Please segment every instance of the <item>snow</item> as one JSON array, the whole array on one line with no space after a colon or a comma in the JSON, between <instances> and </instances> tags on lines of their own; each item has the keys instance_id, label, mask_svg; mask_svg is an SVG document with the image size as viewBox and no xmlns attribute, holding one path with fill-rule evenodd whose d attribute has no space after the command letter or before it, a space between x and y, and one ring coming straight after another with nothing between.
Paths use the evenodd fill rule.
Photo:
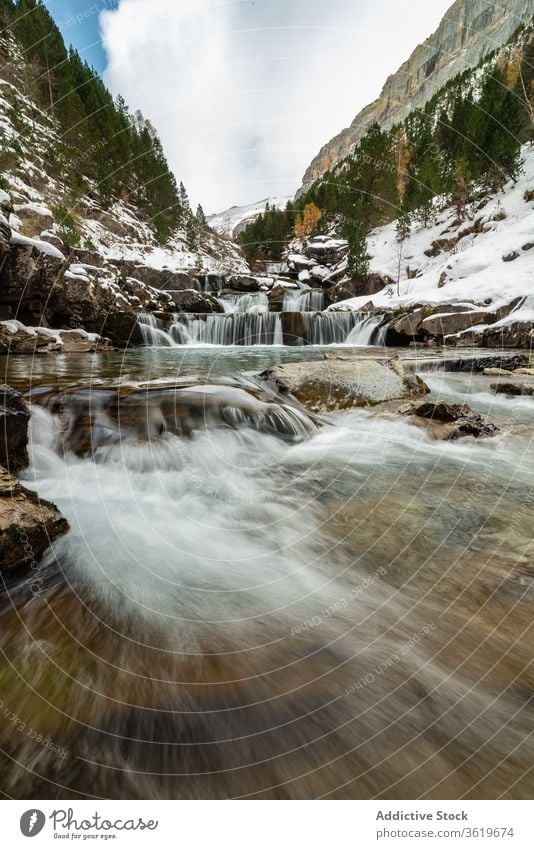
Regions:
<instances>
[{"instance_id":1,"label":"snow","mask_svg":"<svg viewBox=\"0 0 534 849\"><path fill-rule=\"evenodd\" d=\"M0 189L0 205L6 204L10 204L10 196L7 192L2 189Z\"/></svg>"},{"instance_id":2,"label":"snow","mask_svg":"<svg viewBox=\"0 0 534 849\"><path fill-rule=\"evenodd\" d=\"M311 268L317 265L316 260L310 258L302 254L297 254L293 253L288 256L288 262L289 266L302 266L306 268Z\"/></svg>"},{"instance_id":3,"label":"snow","mask_svg":"<svg viewBox=\"0 0 534 849\"><path fill-rule=\"evenodd\" d=\"M207 221L210 227L221 235L237 235L236 230L247 223L251 222L258 218L265 210L267 203L271 208L284 209L288 202L293 200L293 196L285 196L268 198L246 206L234 206L227 210L207 217Z\"/></svg>"},{"instance_id":4,"label":"snow","mask_svg":"<svg viewBox=\"0 0 534 849\"><path fill-rule=\"evenodd\" d=\"M88 332L82 329L59 329L61 330L47 328L39 326L37 327L28 326L17 320L8 320L4 321L0 321L0 326L4 327L13 335L19 332L32 336L40 335L48 337L59 345L63 345L62 335L72 334L76 334L81 336L92 342L96 342L102 338L99 334Z\"/></svg>"},{"instance_id":5,"label":"snow","mask_svg":"<svg viewBox=\"0 0 534 849\"><path fill-rule=\"evenodd\" d=\"M46 242L25 236L15 231L12 231L11 238L11 244L36 247L42 254L65 261L65 258L62 252L54 246Z\"/></svg>"},{"instance_id":6,"label":"snow","mask_svg":"<svg viewBox=\"0 0 534 849\"><path fill-rule=\"evenodd\" d=\"M53 219L53 214L49 208L45 205L33 202L17 204L14 205L15 212L33 212L40 216Z\"/></svg>"},{"instance_id":7,"label":"snow","mask_svg":"<svg viewBox=\"0 0 534 849\"><path fill-rule=\"evenodd\" d=\"M357 310L370 301L377 307L392 309L405 306L470 303L495 309L532 292L534 281L534 248L527 250L522 249L534 241L534 203L525 201L525 191L534 189L534 148L523 146L523 170L516 183L511 182L459 225L455 220L455 210L447 209L438 214L440 221L426 228L420 224L413 225L411 234L404 245L399 296L396 285L388 287L376 295L354 298L332 305L331 310L347 309ZM396 237L396 221L371 232L368 245L371 272L396 279L399 247ZM459 239L453 248L434 257L424 255L438 239ZM485 232L462 235L476 220L480 222ZM530 303L522 312L523 317L534 318L534 304ZM518 254L517 259L506 263L502 258L513 252ZM407 279L407 266L418 275L413 279ZM440 279L445 272L447 281L440 287Z\"/></svg>"}]
</instances>

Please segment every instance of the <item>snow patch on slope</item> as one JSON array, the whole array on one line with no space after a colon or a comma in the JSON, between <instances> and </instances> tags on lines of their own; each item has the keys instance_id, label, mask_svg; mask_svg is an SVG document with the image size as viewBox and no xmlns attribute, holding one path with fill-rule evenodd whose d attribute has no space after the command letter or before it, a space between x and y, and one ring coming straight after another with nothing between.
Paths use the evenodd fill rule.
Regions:
<instances>
[{"instance_id":1,"label":"snow patch on slope","mask_svg":"<svg viewBox=\"0 0 534 849\"><path fill-rule=\"evenodd\" d=\"M534 190L534 148L527 145L523 147L523 170L516 183L510 182L494 196L480 203L480 208L472 211L469 218L458 224L454 210L450 208L436 212L437 222L427 227L417 223L413 225L411 234L404 244L399 295L396 286L387 287L376 295L354 298L334 304L330 310L357 310L371 301L375 307L398 308L403 306L453 304L468 301L478 305L496 307L510 303L514 298L528 296L534 289L534 201L525 199L526 192ZM368 242L371 272L397 279L399 244L396 238L396 221L371 232ZM451 240L455 246L432 257L425 254L437 240ZM482 232L469 232L475 223ZM417 276L409 280L408 269ZM534 317L529 305L529 319Z\"/></svg>"}]
</instances>

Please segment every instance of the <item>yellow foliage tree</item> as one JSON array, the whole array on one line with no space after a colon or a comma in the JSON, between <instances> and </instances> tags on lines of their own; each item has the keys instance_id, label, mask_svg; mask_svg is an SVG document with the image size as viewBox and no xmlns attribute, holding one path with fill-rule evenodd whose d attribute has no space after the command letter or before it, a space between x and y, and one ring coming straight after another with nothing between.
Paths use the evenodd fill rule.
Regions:
<instances>
[{"instance_id":1,"label":"yellow foliage tree","mask_svg":"<svg viewBox=\"0 0 534 849\"><path fill-rule=\"evenodd\" d=\"M295 236L298 240L303 241L309 237L314 231L320 222L322 215L321 210L313 203L309 203L305 207L302 213L299 213L296 219L295 226Z\"/></svg>"},{"instance_id":2,"label":"yellow foliage tree","mask_svg":"<svg viewBox=\"0 0 534 849\"><path fill-rule=\"evenodd\" d=\"M394 146L397 175L397 189L401 206L402 206L410 178L409 172L411 159L411 149L404 129L400 129L397 133L394 140Z\"/></svg>"}]
</instances>

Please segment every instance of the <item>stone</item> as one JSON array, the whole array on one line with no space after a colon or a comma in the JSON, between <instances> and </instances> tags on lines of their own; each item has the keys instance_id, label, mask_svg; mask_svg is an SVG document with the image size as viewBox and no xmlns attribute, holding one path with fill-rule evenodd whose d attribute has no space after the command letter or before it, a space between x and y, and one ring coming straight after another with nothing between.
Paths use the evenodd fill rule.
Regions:
<instances>
[{"instance_id":1,"label":"stone","mask_svg":"<svg viewBox=\"0 0 534 849\"><path fill-rule=\"evenodd\" d=\"M466 404L455 404L440 400L441 401L425 401L400 408L399 412L403 415L414 417L413 425L429 427L429 433L433 438L441 440L454 440L469 436L480 438L488 438L499 434L499 428L495 425L486 421Z\"/></svg>"},{"instance_id":2,"label":"stone","mask_svg":"<svg viewBox=\"0 0 534 849\"><path fill-rule=\"evenodd\" d=\"M252 292L258 292L260 289L258 279L252 276L242 275L231 275L226 282L226 287L236 292L241 292L245 293Z\"/></svg>"},{"instance_id":3,"label":"stone","mask_svg":"<svg viewBox=\"0 0 534 849\"><path fill-rule=\"evenodd\" d=\"M406 371L397 360L381 360L357 358L350 360L343 359L335 360L331 359L305 363L290 363L276 366L262 373L261 378L275 385L279 392L292 395L295 399L314 412L327 412L373 406L396 399L415 399L428 393L429 389L423 381L413 373Z\"/></svg>"},{"instance_id":4,"label":"stone","mask_svg":"<svg viewBox=\"0 0 534 849\"><path fill-rule=\"evenodd\" d=\"M484 369L483 374L487 376L501 376L512 375L513 372L503 368L493 368L492 367Z\"/></svg>"},{"instance_id":5,"label":"stone","mask_svg":"<svg viewBox=\"0 0 534 849\"><path fill-rule=\"evenodd\" d=\"M66 533L69 529L68 523L55 506L39 498L37 494L21 485L19 481L5 469L0 467L0 572L9 571L19 567L36 565L55 538Z\"/></svg>"},{"instance_id":6,"label":"stone","mask_svg":"<svg viewBox=\"0 0 534 849\"><path fill-rule=\"evenodd\" d=\"M360 112L348 127L324 145L310 165L303 178L303 191L330 170L335 174L337 165L353 154L356 146L371 125L377 122L384 131L400 124L414 109L421 108L451 79L469 68L476 67L487 54L507 42L521 23L528 23L532 16L532 5L524 0L510 0L504 5L493 3L488 5L487 0L457 0L452 9L448 11L437 29L423 44L418 46L397 72L389 76L379 97ZM389 168L389 163L376 162L376 170ZM534 190L526 194L534 196Z\"/></svg>"},{"instance_id":7,"label":"stone","mask_svg":"<svg viewBox=\"0 0 534 849\"><path fill-rule=\"evenodd\" d=\"M11 245L7 254L0 264L0 319L16 318L25 324L32 326L43 325L43 317L49 307L50 296L57 283L61 281L66 268L66 262L61 259L46 255L33 246L19 245Z\"/></svg>"},{"instance_id":8,"label":"stone","mask_svg":"<svg viewBox=\"0 0 534 849\"><path fill-rule=\"evenodd\" d=\"M28 443L28 428L30 417L30 411L21 394L7 385L0 385L0 464L14 472L26 467L28 463L27 447Z\"/></svg>"},{"instance_id":9,"label":"stone","mask_svg":"<svg viewBox=\"0 0 534 849\"><path fill-rule=\"evenodd\" d=\"M444 252L450 252L455 246L458 240L458 237L453 237L449 239L439 239L432 242L431 247L423 252L427 257L432 258L436 257Z\"/></svg>"},{"instance_id":10,"label":"stone","mask_svg":"<svg viewBox=\"0 0 534 849\"><path fill-rule=\"evenodd\" d=\"M6 224L0 221L0 257L4 256L8 253L10 245L11 233L11 228Z\"/></svg>"},{"instance_id":11,"label":"stone","mask_svg":"<svg viewBox=\"0 0 534 849\"><path fill-rule=\"evenodd\" d=\"M480 324L491 324L497 320L497 315L483 311L472 310L460 313L454 312L448 313L445 308L442 313L429 317L423 319L420 325L420 330L426 334L433 337L440 337L453 335Z\"/></svg>"},{"instance_id":12,"label":"stone","mask_svg":"<svg viewBox=\"0 0 534 849\"><path fill-rule=\"evenodd\" d=\"M53 341L50 336L40 332L30 333L23 328L11 329L5 325L0 325L0 354L12 354L34 355L48 353L50 346Z\"/></svg>"},{"instance_id":13,"label":"stone","mask_svg":"<svg viewBox=\"0 0 534 849\"><path fill-rule=\"evenodd\" d=\"M503 256L502 259L505 263L514 261L519 257L519 253L517 251L513 251Z\"/></svg>"},{"instance_id":14,"label":"stone","mask_svg":"<svg viewBox=\"0 0 534 849\"><path fill-rule=\"evenodd\" d=\"M18 204L14 207L16 216L21 220L24 234L31 237L39 237L41 232L47 230L53 226L54 220L52 212L45 207L33 204Z\"/></svg>"},{"instance_id":15,"label":"stone","mask_svg":"<svg viewBox=\"0 0 534 849\"><path fill-rule=\"evenodd\" d=\"M58 334L61 340L61 346L57 346L58 351L62 353L93 353L113 350L113 346L110 340L100 337L95 338L79 331L71 330L73 331L59 331Z\"/></svg>"},{"instance_id":16,"label":"stone","mask_svg":"<svg viewBox=\"0 0 534 849\"><path fill-rule=\"evenodd\" d=\"M489 348L518 348L531 349L534 337L534 323L530 321L517 321L506 325L495 327L489 327L482 333L482 346Z\"/></svg>"},{"instance_id":17,"label":"stone","mask_svg":"<svg viewBox=\"0 0 534 849\"><path fill-rule=\"evenodd\" d=\"M334 303L355 297L370 296L376 295L385 288L394 284L393 279L386 275L381 275L377 273L371 273L363 280L343 280L333 286L329 291L329 296L332 303Z\"/></svg>"},{"instance_id":18,"label":"stone","mask_svg":"<svg viewBox=\"0 0 534 849\"><path fill-rule=\"evenodd\" d=\"M522 383L509 381L505 381L490 385L492 389L497 394L503 394L509 396L534 396L534 384L525 382Z\"/></svg>"},{"instance_id":19,"label":"stone","mask_svg":"<svg viewBox=\"0 0 534 849\"><path fill-rule=\"evenodd\" d=\"M173 291L167 290L172 299L173 304L176 310L187 313L204 314L223 313L224 309L216 298L210 295L200 293L195 290L190 289L181 291Z\"/></svg>"}]
</instances>

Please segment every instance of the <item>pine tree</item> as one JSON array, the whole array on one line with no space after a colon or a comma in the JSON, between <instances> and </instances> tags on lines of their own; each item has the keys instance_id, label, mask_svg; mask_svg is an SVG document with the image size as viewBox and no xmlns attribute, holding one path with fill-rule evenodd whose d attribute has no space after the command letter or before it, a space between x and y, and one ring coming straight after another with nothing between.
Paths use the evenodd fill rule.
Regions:
<instances>
[{"instance_id":1,"label":"pine tree","mask_svg":"<svg viewBox=\"0 0 534 849\"><path fill-rule=\"evenodd\" d=\"M200 225L202 226L206 226L207 224L207 220L202 206L199 204L196 211L196 218Z\"/></svg>"},{"instance_id":2,"label":"pine tree","mask_svg":"<svg viewBox=\"0 0 534 849\"><path fill-rule=\"evenodd\" d=\"M186 226L186 238L187 246L189 251L194 252L198 249L198 245L196 224L196 220L192 215L188 215Z\"/></svg>"},{"instance_id":3,"label":"pine tree","mask_svg":"<svg viewBox=\"0 0 534 849\"><path fill-rule=\"evenodd\" d=\"M349 252L347 269L353 279L362 280L368 279L369 271L369 257L367 251L367 241L361 201L359 201L354 207L351 218L344 217L341 230L343 237L347 240L349 247Z\"/></svg>"},{"instance_id":4,"label":"pine tree","mask_svg":"<svg viewBox=\"0 0 534 849\"><path fill-rule=\"evenodd\" d=\"M402 267L405 256L405 244L411 233L411 221L409 213L402 208L396 223L396 249L395 249L397 280L397 295L400 295L400 284L402 273Z\"/></svg>"},{"instance_id":5,"label":"pine tree","mask_svg":"<svg viewBox=\"0 0 534 849\"><path fill-rule=\"evenodd\" d=\"M183 211L190 211L191 207L190 208L190 203L186 189L183 183L184 182L180 182L179 187L179 195L180 205Z\"/></svg>"}]
</instances>

